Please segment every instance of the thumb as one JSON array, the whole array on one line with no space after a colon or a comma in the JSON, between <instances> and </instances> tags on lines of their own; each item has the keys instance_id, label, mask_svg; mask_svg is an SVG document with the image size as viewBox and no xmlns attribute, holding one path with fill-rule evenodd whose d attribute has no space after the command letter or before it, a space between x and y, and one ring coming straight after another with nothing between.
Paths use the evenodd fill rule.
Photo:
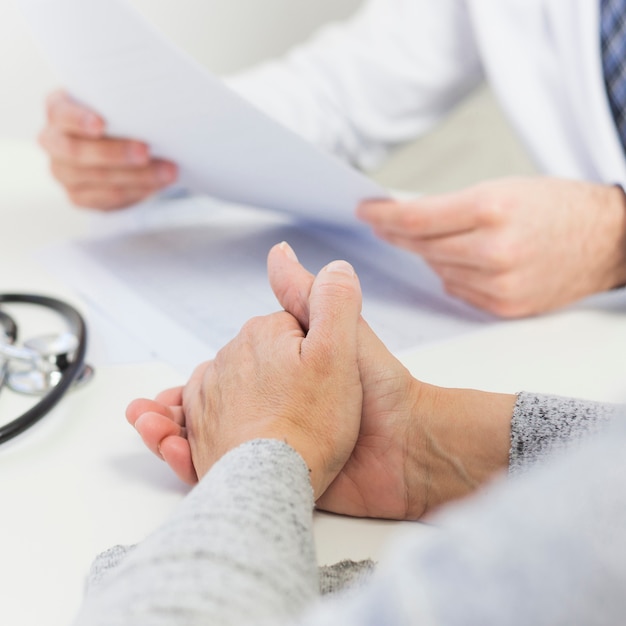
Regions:
<instances>
[{"instance_id":1,"label":"thumb","mask_svg":"<svg viewBox=\"0 0 626 626\"><path fill-rule=\"evenodd\" d=\"M295 317L305 331L309 329L309 298L314 276L300 264L293 250L285 241L275 246L269 251L267 265L270 285L280 305L289 313Z\"/></svg>"},{"instance_id":2,"label":"thumb","mask_svg":"<svg viewBox=\"0 0 626 626\"><path fill-rule=\"evenodd\" d=\"M331 263L322 269L316 277L311 288L309 304L310 314L309 331L302 345L302 354L304 358L310 353L322 358L347 360L356 362L357 354L357 332L362 304L362 295L358 278L351 265L345 261L339 260Z\"/></svg>"}]
</instances>

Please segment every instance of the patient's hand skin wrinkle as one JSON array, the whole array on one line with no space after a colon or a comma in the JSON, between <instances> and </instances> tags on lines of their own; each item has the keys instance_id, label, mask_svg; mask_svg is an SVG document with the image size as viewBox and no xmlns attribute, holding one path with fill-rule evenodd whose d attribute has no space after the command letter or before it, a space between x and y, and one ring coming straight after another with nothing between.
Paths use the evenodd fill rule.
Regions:
<instances>
[{"instance_id":1,"label":"patient's hand skin wrinkle","mask_svg":"<svg viewBox=\"0 0 626 626\"><path fill-rule=\"evenodd\" d=\"M362 409L358 431L350 455L324 492L318 494L317 507L346 515L398 519L419 519L447 501L465 496L507 468L510 439L510 422L516 397L512 395L436 387L413 378L408 371L386 348L363 319L359 318L357 325L357 361L362 399ZM191 387L166 390L154 400L138 399L129 406L127 415L151 450L161 456L184 482L194 483L198 478L187 436L183 406L183 389L188 399L199 394L198 381L209 364L199 367ZM314 277L300 265L292 249L283 242L271 250L268 259L270 283L281 305L297 319L301 328L308 329L310 292Z\"/></svg>"}]
</instances>

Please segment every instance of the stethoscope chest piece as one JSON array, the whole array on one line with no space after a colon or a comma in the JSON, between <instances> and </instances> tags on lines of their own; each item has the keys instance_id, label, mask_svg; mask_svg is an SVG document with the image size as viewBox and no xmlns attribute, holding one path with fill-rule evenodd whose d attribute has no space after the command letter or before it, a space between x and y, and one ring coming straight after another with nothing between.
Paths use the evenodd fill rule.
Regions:
<instances>
[{"instance_id":1,"label":"stethoscope chest piece","mask_svg":"<svg viewBox=\"0 0 626 626\"><path fill-rule=\"evenodd\" d=\"M6 384L12 391L27 395L44 396L57 386L69 364L74 361L79 342L75 335L65 331L65 333L39 336L25 341L22 348L13 348L12 361L6 376ZM72 383L71 388L81 385L92 379L94 370L91 366L84 364L81 370Z\"/></svg>"},{"instance_id":2,"label":"stethoscope chest piece","mask_svg":"<svg viewBox=\"0 0 626 626\"><path fill-rule=\"evenodd\" d=\"M68 390L89 381L93 375L93 369L85 363L87 336L85 323L79 312L69 304L51 297L27 294L0 294L0 304L34 304L53 310L66 320L69 331L58 334L39 336L24 342L21 346L16 345L17 325L7 312L0 311L0 388L4 385L16 392L41 397L34 406L12 421L0 426L0 444L25 431L42 418L61 398Z\"/></svg>"}]
</instances>

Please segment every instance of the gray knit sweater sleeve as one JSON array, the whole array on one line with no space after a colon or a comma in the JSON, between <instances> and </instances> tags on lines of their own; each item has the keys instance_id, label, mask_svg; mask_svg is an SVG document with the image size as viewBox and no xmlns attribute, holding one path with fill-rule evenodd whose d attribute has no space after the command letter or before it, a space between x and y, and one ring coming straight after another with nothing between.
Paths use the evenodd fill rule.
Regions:
<instances>
[{"instance_id":1,"label":"gray knit sweater sleeve","mask_svg":"<svg viewBox=\"0 0 626 626\"><path fill-rule=\"evenodd\" d=\"M312 531L312 495L306 465L294 450L280 441L260 440L247 443L225 455L184 500L172 517L151 536L130 551L111 555L117 566L99 573L99 581L89 591L74 626L266 626L367 626L500 624L513 626L604 625L623 623L626 607L626 473L626 418L622 415L572 449L556 451L548 460L545 446L540 446L543 461L522 474L493 485L473 498L447 508L431 521L439 530L424 533L419 524L402 534L363 588L320 599Z\"/></svg>"},{"instance_id":2,"label":"gray knit sweater sleeve","mask_svg":"<svg viewBox=\"0 0 626 626\"><path fill-rule=\"evenodd\" d=\"M541 460L548 458L556 452L571 447L600 429L622 409L619 405L557 396L523 392L518 395L511 423L511 442L509 458L509 473L514 474L524 471Z\"/></svg>"},{"instance_id":3,"label":"gray knit sweater sleeve","mask_svg":"<svg viewBox=\"0 0 626 626\"><path fill-rule=\"evenodd\" d=\"M225 455L187 496L169 520L143 542L117 559L117 566L101 573L99 582L90 589L76 623L82 625L173 625L180 626L235 625L262 622L266 619L289 619L300 613L319 593L318 578L312 532L313 496L306 465L298 454L284 443L272 440L257 440L245 444Z\"/></svg>"}]
</instances>

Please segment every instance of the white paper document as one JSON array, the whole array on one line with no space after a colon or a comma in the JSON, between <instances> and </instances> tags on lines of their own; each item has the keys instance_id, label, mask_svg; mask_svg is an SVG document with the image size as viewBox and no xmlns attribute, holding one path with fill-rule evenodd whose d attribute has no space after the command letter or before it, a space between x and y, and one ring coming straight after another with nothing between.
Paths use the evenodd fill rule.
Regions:
<instances>
[{"instance_id":1,"label":"white paper document","mask_svg":"<svg viewBox=\"0 0 626 626\"><path fill-rule=\"evenodd\" d=\"M180 166L180 184L195 192L202 192L227 201L288 212L309 219L356 225L354 209L361 200L388 196L387 192L374 182L334 157L320 151L264 114L226 87L222 81L168 42L123 0L16 0L46 57L56 70L62 83L72 95L101 114L111 135L135 138L147 142L153 154L173 161Z\"/></svg>"},{"instance_id":2,"label":"white paper document","mask_svg":"<svg viewBox=\"0 0 626 626\"><path fill-rule=\"evenodd\" d=\"M285 239L294 247L304 265L314 272L338 257L351 261L359 274L364 294L363 314L390 349L397 353L430 341L446 338L489 323L492 319L444 295L438 280L420 259L378 241L354 217L355 204L366 198L389 196L381 187L335 158L322 153L254 108L195 62L170 45L124 0L17 0L45 54L70 92L105 117L111 135L134 137L148 142L154 155L175 161L180 167L182 186L207 195L140 206L119 216L100 217L97 237L55 247L44 254L46 266L67 280L92 305L90 320L104 320L105 330L92 334L110 362L149 355L170 363L187 375L199 361L210 358L252 317L280 309L271 291L266 276L266 256L271 246ZM116 327L121 341L108 341ZM129 222L116 230L114 223Z\"/></svg>"},{"instance_id":3,"label":"white paper document","mask_svg":"<svg viewBox=\"0 0 626 626\"><path fill-rule=\"evenodd\" d=\"M284 240L290 243L305 266L314 273L333 259L343 258L354 264L363 288L363 316L391 350L398 354L437 340L447 339L489 325L494 319L444 294L438 279L417 256L392 248L361 231L296 224L285 216L219 204L207 198L189 198L140 207L121 215L100 217L108 233L55 247L44 252L45 266L72 285L100 316L105 315L121 328L124 336L140 342L147 353L174 366L186 376L197 363L210 358L235 335L250 317L264 315L280 309L267 281L266 258L271 246ZM121 356L110 352L106 358L116 362ZM109 217L125 224L116 230Z\"/></svg>"}]
</instances>

